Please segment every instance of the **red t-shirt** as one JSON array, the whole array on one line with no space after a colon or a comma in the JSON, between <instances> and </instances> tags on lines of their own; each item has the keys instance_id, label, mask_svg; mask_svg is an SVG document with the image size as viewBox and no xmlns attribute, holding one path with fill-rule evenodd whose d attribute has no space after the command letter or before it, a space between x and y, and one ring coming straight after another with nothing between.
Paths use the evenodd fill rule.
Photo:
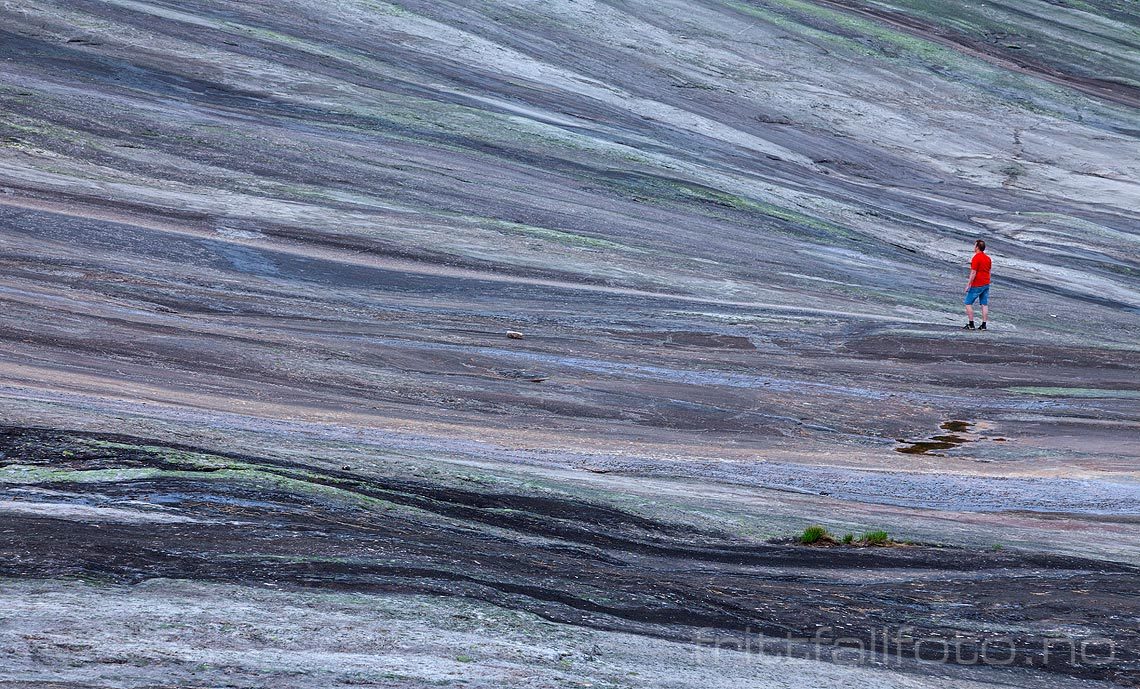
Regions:
<instances>
[{"instance_id":1,"label":"red t-shirt","mask_svg":"<svg viewBox=\"0 0 1140 689\"><path fill-rule=\"evenodd\" d=\"M971 261L971 269L977 272L969 287L980 287L990 284L990 278L991 260L984 252L976 252Z\"/></svg>"}]
</instances>

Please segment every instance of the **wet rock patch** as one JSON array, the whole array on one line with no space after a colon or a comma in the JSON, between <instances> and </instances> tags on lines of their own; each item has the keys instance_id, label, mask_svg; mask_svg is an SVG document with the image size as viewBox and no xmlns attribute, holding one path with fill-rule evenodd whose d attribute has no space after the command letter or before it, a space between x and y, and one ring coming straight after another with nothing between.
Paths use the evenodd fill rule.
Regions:
<instances>
[{"instance_id":1,"label":"wet rock patch","mask_svg":"<svg viewBox=\"0 0 1140 689\"><path fill-rule=\"evenodd\" d=\"M907 441L901 439L897 442L903 443L902 447L895 448L896 452L907 454L930 454L936 451L953 449L972 441L959 433L969 433L974 426L971 422L959 420L949 420L941 424L940 428L948 433L933 435L929 439L920 441Z\"/></svg>"}]
</instances>

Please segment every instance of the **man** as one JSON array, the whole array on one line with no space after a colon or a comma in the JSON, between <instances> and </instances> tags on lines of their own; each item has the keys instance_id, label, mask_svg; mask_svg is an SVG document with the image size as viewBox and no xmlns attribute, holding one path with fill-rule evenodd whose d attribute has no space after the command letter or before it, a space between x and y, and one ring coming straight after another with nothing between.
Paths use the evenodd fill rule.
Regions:
<instances>
[{"instance_id":1,"label":"man","mask_svg":"<svg viewBox=\"0 0 1140 689\"><path fill-rule=\"evenodd\" d=\"M970 264L971 270L964 300L965 308L969 321L962 329L969 330L975 330L973 303L976 301L980 302L982 311L982 321L978 330L987 330L987 325L990 279L991 260L985 253L986 243L979 238L975 243L975 252Z\"/></svg>"}]
</instances>

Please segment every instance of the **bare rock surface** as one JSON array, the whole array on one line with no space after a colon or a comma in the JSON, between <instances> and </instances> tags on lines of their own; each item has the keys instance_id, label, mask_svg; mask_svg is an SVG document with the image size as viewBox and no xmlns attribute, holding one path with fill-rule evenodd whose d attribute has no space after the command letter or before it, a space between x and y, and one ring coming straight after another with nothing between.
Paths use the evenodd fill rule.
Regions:
<instances>
[{"instance_id":1,"label":"bare rock surface","mask_svg":"<svg viewBox=\"0 0 1140 689\"><path fill-rule=\"evenodd\" d=\"M0 579L0 681L11 686L627 686L1136 686L1140 489L1140 11L1121 0L808 0L551 2L28 0L0 5ZM961 333L960 302L971 244L985 236L995 265L990 331ZM803 549L787 539L816 522L838 534L884 529L908 547ZM970 650L1011 639L1015 664L934 656L938 638ZM852 656L857 645L911 656L907 662ZM874 635L909 628L909 640Z\"/></svg>"}]
</instances>

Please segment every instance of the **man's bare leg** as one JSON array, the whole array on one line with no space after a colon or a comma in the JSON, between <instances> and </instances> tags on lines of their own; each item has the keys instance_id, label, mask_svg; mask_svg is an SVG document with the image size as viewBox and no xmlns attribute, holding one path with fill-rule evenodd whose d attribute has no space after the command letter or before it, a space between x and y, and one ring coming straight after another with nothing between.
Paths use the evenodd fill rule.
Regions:
<instances>
[{"instance_id":1,"label":"man's bare leg","mask_svg":"<svg viewBox=\"0 0 1140 689\"><path fill-rule=\"evenodd\" d=\"M968 317L968 320L972 322L974 319L974 313L972 305L966 305L965 310Z\"/></svg>"},{"instance_id":2,"label":"man's bare leg","mask_svg":"<svg viewBox=\"0 0 1140 689\"><path fill-rule=\"evenodd\" d=\"M985 323L988 318L988 305L982 305L981 310L982 308L982 322ZM968 314L973 310L968 308ZM972 321L972 315L971 318Z\"/></svg>"}]
</instances>

